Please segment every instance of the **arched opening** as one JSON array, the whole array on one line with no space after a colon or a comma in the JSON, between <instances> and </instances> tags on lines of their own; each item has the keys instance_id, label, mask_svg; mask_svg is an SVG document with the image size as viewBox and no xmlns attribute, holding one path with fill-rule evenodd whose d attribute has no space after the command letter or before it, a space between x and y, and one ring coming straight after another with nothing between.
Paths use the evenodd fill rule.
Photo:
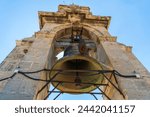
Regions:
<instances>
[{"instance_id":1,"label":"arched opening","mask_svg":"<svg viewBox=\"0 0 150 117\"><path fill-rule=\"evenodd\" d=\"M64 62L65 58L64 60L60 60L64 58L63 53L68 46L69 46L72 41L72 35L77 35L76 38L77 39L78 39L78 35L77 34L81 33L80 37L81 36L80 38L84 39L86 43L86 45L89 49L88 52L88 56L97 61L100 67L91 67L92 69L94 68L98 68L98 70L106 70L110 69L108 68L104 65L105 63L100 64L102 59L102 63L103 61L103 57L100 56L105 56L106 59L107 57L107 56L102 47L100 49L100 44L98 36L93 32L86 29L86 27L74 27L70 26L62 29L60 29L57 31L53 41L54 46L53 51L54 55L58 57L59 58L58 56L61 56L60 59L55 59L52 69L55 68L61 68L65 69L70 67L63 67L70 64L64 64L69 62ZM102 88L100 88L102 83L103 86L105 83L106 87L108 85L108 81L102 80L99 82L94 82L96 83L100 83L94 85L95 88L90 89L92 90L86 90L88 91L87 93L85 89L84 91L86 92L82 93L78 92L80 90L74 90L74 87L75 86L69 86L67 85L63 86L64 84L63 83L59 81L59 84L58 82L59 76L58 79L56 79L55 83L51 83L54 84L50 86L49 93L51 96L48 96L50 97L46 99L69 99L69 97L72 99L85 99L85 95L86 95L86 99L104 99L101 97L104 97L106 99L110 99L103 91L109 92L114 89L110 89L112 88L107 89L103 87ZM66 88L67 89L66 87L68 87L73 88L73 90L76 92L74 93L67 91L69 90L63 90L61 90ZM92 61L91 59L87 60L84 59L86 58L85 56L83 60L83 57L82 60L90 63ZM72 59L66 59L72 61L71 62L71 64L74 60L74 58L70 58ZM73 34L73 30L77 31L81 31ZM58 65L57 67L53 67L56 66L56 65L58 61L60 65ZM64 82L66 83L70 82L73 83L69 80L68 80ZM54 92L54 98L52 95L51 90ZM52 72L54 73L50 73L50 75L53 74L54 76L56 72ZM112 74L110 73L105 76L109 76ZM74 98L72 98L73 95L71 94L75 94ZM77 82L76 84L80 84L81 83ZM76 81L76 79L72 80L72 81ZM88 67L93 65L92 64L88 66ZM109 63L109 59L107 62L108 62L107 64ZM67 95L63 95L65 94L65 91ZM79 72L78 69L76 72ZM64 79L66 78L63 78L60 80ZM82 81L78 79L77 79L79 81ZM84 86L88 86L90 85L86 85ZM101 51L98 50L101 49ZM96 80L96 79L97 78L93 79ZM101 95L102 93L103 95L103 96ZM76 29L71 29L74 28ZM82 34L81 32L82 29ZM82 65L84 64L79 64ZM68 69L71 70L73 69ZM75 73L77 74L79 73ZM88 75L90 75L89 73ZM102 75L101 77L103 77ZM60 85L61 83L61 87ZM78 43L78 40L77 41ZM101 54L103 55L100 55ZM62 62L59 62L60 61ZM85 62L84 63L85 65ZM62 92L59 92L60 91ZM88 95L90 96L87 96ZM58 98L59 97L61 98Z\"/></svg>"},{"instance_id":2,"label":"arched opening","mask_svg":"<svg viewBox=\"0 0 150 117\"><path fill-rule=\"evenodd\" d=\"M89 56L90 56L96 59L97 58L96 53L96 45L98 38L95 34L95 37L93 34L83 27L79 27L75 26L77 27L69 27L58 31L55 36L54 39L54 51L56 58L54 64L58 61L58 60L63 58L65 49L68 47L72 40L71 41L72 36L81 36L80 38L84 39L86 42L86 46L88 46ZM95 99L90 93L89 97L88 94L83 94L73 95L70 93L66 93L65 95L61 95L59 99L69 99L68 97L70 97L70 99L87 99ZM74 60L70 60L66 62L65 62L61 65L55 68L60 68L61 66L74 66ZM84 67L88 65L87 63L87 62L90 63L90 62L86 60L81 60L85 62L82 62L82 64L80 63L81 68L82 66ZM47 99L54 99L52 98L58 94L53 94ZM51 85L50 88L50 90L53 90L56 85ZM66 87L72 88L73 87L74 89L74 86L66 85ZM97 99L102 99L101 97L103 96L99 95L98 95ZM93 88L92 91L95 92L95 88ZM88 67L92 66L92 63L88 66ZM54 90L58 91L60 90L56 89ZM97 89L96 92L99 92ZM76 37L77 39L79 38L77 37ZM72 67L73 70L74 67ZM94 67L93 65L93 67L92 70ZM85 86L87 86L86 84ZM70 61L72 62L69 62ZM70 64L71 63L73 64ZM59 77L58 78L59 80ZM86 95L86 98L85 97Z\"/></svg>"}]
</instances>

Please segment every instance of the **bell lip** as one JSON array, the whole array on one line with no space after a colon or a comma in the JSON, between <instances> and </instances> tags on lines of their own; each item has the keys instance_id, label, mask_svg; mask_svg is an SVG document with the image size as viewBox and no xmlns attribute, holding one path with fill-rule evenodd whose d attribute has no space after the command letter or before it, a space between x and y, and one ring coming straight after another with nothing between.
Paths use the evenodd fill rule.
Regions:
<instances>
[{"instance_id":1,"label":"bell lip","mask_svg":"<svg viewBox=\"0 0 150 117\"><path fill-rule=\"evenodd\" d=\"M103 66L95 59L89 56L85 55L74 55L70 56L66 56L56 61L54 65L53 65L51 69L55 69L54 68L57 64L58 63L62 61L66 61L75 59L75 58L79 59L82 58L84 60L90 61L94 62L99 65L100 68L103 69ZM76 94L74 95L85 93L83 92L87 92L87 89L89 93L90 92L96 89L97 87L93 85L90 86L90 87L83 89L71 89L61 86L59 86L55 89L61 90L59 91L66 92L64 91L69 92L69 91L72 92L79 92L79 91L82 93L75 93ZM56 84L52 82L51 84L52 84L55 88ZM54 71L50 71L49 76L51 76L51 73ZM74 94L74 93L70 93L70 94ZM100 82L103 82L103 78L102 81ZM96 82L97 83L99 80ZM64 88L59 88L62 87Z\"/></svg>"}]
</instances>

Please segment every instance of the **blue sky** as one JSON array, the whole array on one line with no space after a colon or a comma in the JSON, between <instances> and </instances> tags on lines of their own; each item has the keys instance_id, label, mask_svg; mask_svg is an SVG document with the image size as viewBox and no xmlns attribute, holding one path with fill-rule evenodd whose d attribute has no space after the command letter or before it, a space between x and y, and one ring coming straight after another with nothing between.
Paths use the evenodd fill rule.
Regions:
<instances>
[{"instance_id":1,"label":"blue sky","mask_svg":"<svg viewBox=\"0 0 150 117\"><path fill-rule=\"evenodd\" d=\"M94 15L111 16L112 18L109 30L110 34L118 37L118 41L127 45L133 46L133 52L139 60L143 63L146 68L150 71L150 45L149 47L150 41L150 29L149 31L150 23L150 1L148 0L138 0L140 1L134 0L0 0L0 62L8 55L15 46L15 40L19 40L28 37L32 36L35 32L39 31L38 11L57 11L57 6L60 4L70 4L74 3L83 6L81 5L89 6L91 10Z\"/></svg>"}]
</instances>

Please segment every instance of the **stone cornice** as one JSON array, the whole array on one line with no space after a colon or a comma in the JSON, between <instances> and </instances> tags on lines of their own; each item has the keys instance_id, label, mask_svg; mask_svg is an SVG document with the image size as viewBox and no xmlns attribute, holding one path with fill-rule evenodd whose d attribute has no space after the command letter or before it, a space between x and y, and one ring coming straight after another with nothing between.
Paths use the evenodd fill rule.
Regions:
<instances>
[{"instance_id":1,"label":"stone cornice","mask_svg":"<svg viewBox=\"0 0 150 117\"><path fill-rule=\"evenodd\" d=\"M57 12L43 12L41 11L38 13L39 17L40 29L42 29L42 27L43 27L45 23L54 23L52 22L59 23L70 23L74 24L81 23L96 24L100 24L108 29L110 23L111 17L109 16L98 16L92 15L92 13L90 11L89 7L80 6L74 5L66 6L68 5L59 5L58 10Z\"/></svg>"}]
</instances>

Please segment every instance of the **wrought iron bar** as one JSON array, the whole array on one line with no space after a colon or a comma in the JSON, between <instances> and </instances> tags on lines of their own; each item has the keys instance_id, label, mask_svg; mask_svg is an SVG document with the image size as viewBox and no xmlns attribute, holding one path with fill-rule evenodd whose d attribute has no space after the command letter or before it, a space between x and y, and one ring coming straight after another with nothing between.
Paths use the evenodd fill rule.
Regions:
<instances>
[{"instance_id":1,"label":"wrought iron bar","mask_svg":"<svg viewBox=\"0 0 150 117\"><path fill-rule=\"evenodd\" d=\"M97 101L98 99L94 94L91 94Z\"/></svg>"},{"instance_id":2,"label":"wrought iron bar","mask_svg":"<svg viewBox=\"0 0 150 117\"><path fill-rule=\"evenodd\" d=\"M82 93L83 94L100 94L101 95L103 93L93 92L79 92L67 91L48 91L54 93L58 93L62 92L63 93L67 93L78 94Z\"/></svg>"},{"instance_id":3,"label":"wrought iron bar","mask_svg":"<svg viewBox=\"0 0 150 117\"><path fill-rule=\"evenodd\" d=\"M51 90L53 91L48 93L48 95L43 99L46 100L51 94L61 83L60 82Z\"/></svg>"},{"instance_id":4,"label":"wrought iron bar","mask_svg":"<svg viewBox=\"0 0 150 117\"><path fill-rule=\"evenodd\" d=\"M122 96L123 94L123 98L125 98L125 97L121 90L115 85L114 84L111 80L110 81L108 77L107 79L107 77L104 73L103 75L110 83Z\"/></svg>"},{"instance_id":5,"label":"wrought iron bar","mask_svg":"<svg viewBox=\"0 0 150 117\"><path fill-rule=\"evenodd\" d=\"M101 91L103 95L104 94L106 96L108 100L112 100L105 94L107 93L103 92L97 85L97 87L100 91L100 93Z\"/></svg>"},{"instance_id":6,"label":"wrought iron bar","mask_svg":"<svg viewBox=\"0 0 150 117\"><path fill-rule=\"evenodd\" d=\"M60 92L53 100L55 100L62 94L64 93Z\"/></svg>"},{"instance_id":7,"label":"wrought iron bar","mask_svg":"<svg viewBox=\"0 0 150 117\"><path fill-rule=\"evenodd\" d=\"M51 81L47 82L38 92L37 91L36 98L40 92L47 86L48 86L50 82L54 79L55 79L55 77L61 72L57 72L50 80Z\"/></svg>"},{"instance_id":8,"label":"wrought iron bar","mask_svg":"<svg viewBox=\"0 0 150 117\"><path fill-rule=\"evenodd\" d=\"M85 84L94 85L107 86L109 85L107 84L103 84L99 83L101 84L96 83L92 83L84 82L79 83L81 84ZM58 82L71 84L75 84L75 82L64 81L54 80L50 81L53 82Z\"/></svg>"}]
</instances>

